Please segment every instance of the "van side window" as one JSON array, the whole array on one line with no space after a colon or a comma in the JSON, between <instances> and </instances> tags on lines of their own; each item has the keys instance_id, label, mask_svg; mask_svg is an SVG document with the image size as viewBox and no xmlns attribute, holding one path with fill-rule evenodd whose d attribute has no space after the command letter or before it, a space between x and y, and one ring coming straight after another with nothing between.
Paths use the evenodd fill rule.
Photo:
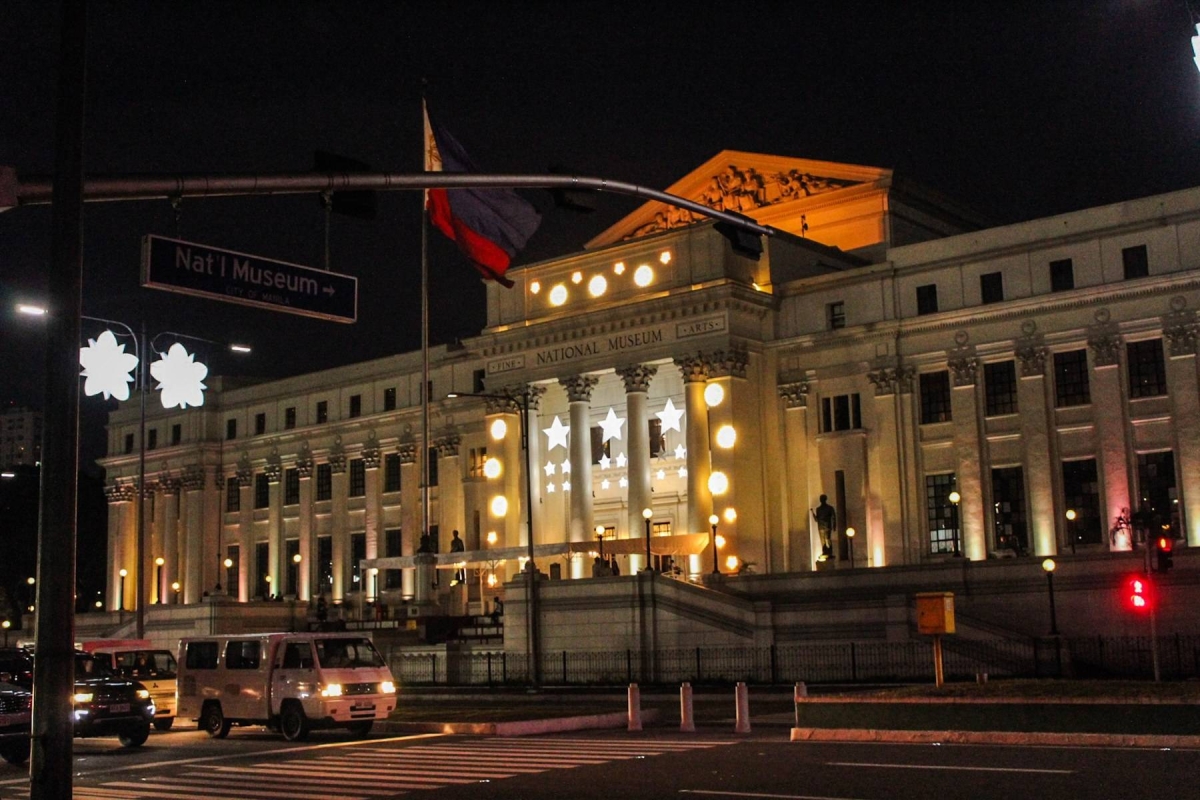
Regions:
<instances>
[{"instance_id":1,"label":"van side window","mask_svg":"<svg viewBox=\"0 0 1200 800\"><path fill-rule=\"evenodd\" d=\"M186 649L185 662L188 669L216 669L218 658L218 646L216 642L188 642Z\"/></svg>"},{"instance_id":2,"label":"van side window","mask_svg":"<svg viewBox=\"0 0 1200 800\"><path fill-rule=\"evenodd\" d=\"M311 669L313 665L311 647L308 642L291 642L286 645L284 653L282 669Z\"/></svg>"},{"instance_id":3,"label":"van side window","mask_svg":"<svg viewBox=\"0 0 1200 800\"><path fill-rule=\"evenodd\" d=\"M232 641L227 644L225 658L225 665L227 669L258 670L261 657L261 650L259 641Z\"/></svg>"}]
</instances>

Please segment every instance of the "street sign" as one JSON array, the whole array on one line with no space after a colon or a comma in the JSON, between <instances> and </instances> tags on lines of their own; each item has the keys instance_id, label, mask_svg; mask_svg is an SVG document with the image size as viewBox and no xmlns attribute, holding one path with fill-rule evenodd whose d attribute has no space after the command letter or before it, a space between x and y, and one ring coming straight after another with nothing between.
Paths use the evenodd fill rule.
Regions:
<instances>
[{"instance_id":1,"label":"street sign","mask_svg":"<svg viewBox=\"0 0 1200 800\"><path fill-rule=\"evenodd\" d=\"M355 323L357 314L357 281L355 277L195 243L147 234L142 241L142 286L345 323Z\"/></svg>"}]
</instances>

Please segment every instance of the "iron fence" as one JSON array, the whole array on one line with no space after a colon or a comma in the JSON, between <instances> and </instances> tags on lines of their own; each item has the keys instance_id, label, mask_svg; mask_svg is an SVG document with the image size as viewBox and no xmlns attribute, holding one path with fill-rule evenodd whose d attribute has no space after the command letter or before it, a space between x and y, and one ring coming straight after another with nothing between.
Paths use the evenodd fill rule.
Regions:
<instances>
[{"instance_id":1,"label":"iron fence","mask_svg":"<svg viewBox=\"0 0 1200 800\"><path fill-rule=\"evenodd\" d=\"M634 682L644 685L703 684L728 685L739 681L753 684L914 682L932 680L932 645L926 641L898 642L802 643L748 648L705 647L636 651L554 651L541 654L541 683L554 686L616 686ZM1153 676L1151 643L1149 637L1103 637L1013 640L984 640L944 637L944 672L950 680L970 679L983 672L995 677L1026 677L1149 678ZM492 686L529 684L529 658L524 654L499 651L443 651L407 652L398 648L388 654L392 673L404 685ZM1164 678L1200 678L1200 635L1159 636L1159 659Z\"/></svg>"}]
</instances>

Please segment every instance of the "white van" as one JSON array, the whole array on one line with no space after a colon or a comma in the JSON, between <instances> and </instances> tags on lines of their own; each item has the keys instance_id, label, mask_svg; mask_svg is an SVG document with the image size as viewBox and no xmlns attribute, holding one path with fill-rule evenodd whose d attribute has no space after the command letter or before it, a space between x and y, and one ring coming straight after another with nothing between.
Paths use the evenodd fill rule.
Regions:
<instances>
[{"instance_id":1,"label":"white van","mask_svg":"<svg viewBox=\"0 0 1200 800\"><path fill-rule=\"evenodd\" d=\"M123 640L95 640L83 642L81 648L103 663L114 673L126 678L138 681L148 690L155 707L154 727L161 731L168 731L174 723L176 704L176 659L169 650L153 649L149 639L127 639Z\"/></svg>"},{"instance_id":2,"label":"white van","mask_svg":"<svg viewBox=\"0 0 1200 800\"><path fill-rule=\"evenodd\" d=\"M275 633L182 638L178 662L178 716L196 721L212 738L225 738L232 725L265 725L291 741L303 740L314 727L345 727L358 736L366 736L375 720L386 719L397 705L393 676L367 636L341 632L337 633Z\"/></svg>"}]
</instances>

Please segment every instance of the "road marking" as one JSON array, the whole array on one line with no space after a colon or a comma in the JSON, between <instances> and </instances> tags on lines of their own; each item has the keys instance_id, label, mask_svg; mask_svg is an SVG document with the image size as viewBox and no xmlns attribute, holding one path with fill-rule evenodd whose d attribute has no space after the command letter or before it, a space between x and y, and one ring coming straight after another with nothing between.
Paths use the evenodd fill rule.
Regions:
<instances>
[{"instance_id":1,"label":"road marking","mask_svg":"<svg viewBox=\"0 0 1200 800\"><path fill-rule=\"evenodd\" d=\"M688 794L730 797L757 798L766 798L774 800L861 800L861 799L841 797L760 793L724 791L714 790L679 790L679 794Z\"/></svg>"},{"instance_id":2,"label":"road marking","mask_svg":"<svg viewBox=\"0 0 1200 800\"><path fill-rule=\"evenodd\" d=\"M888 763L858 762L825 762L828 766L851 766L885 768L943 770L998 772L1052 774L1073 774L1074 770L1034 768L999 767L906 764Z\"/></svg>"}]
</instances>

